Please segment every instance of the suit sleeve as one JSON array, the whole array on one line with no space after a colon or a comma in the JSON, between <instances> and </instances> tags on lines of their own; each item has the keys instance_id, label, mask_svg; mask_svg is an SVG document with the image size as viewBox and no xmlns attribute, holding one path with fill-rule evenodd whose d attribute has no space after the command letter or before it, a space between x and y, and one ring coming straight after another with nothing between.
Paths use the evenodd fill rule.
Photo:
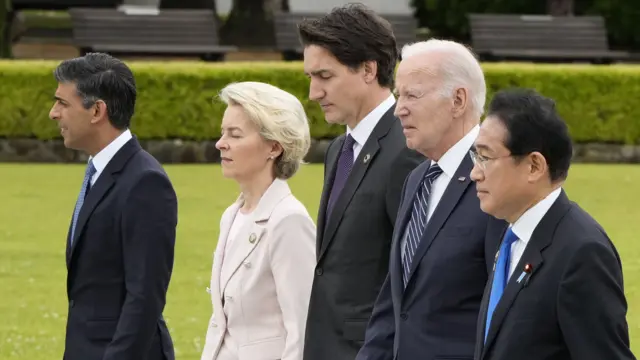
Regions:
<instances>
[{"instance_id":1,"label":"suit sleeve","mask_svg":"<svg viewBox=\"0 0 640 360\"><path fill-rule=\"evenodd\" d=\"M393 355L395 332L395 317L393 309L393 303L389 271L378 295L373 311L366 330L364 343L357 355L356 360L389 360L393 359ZM406 186L409 174L403 180L399 198L399 204L403 203Z\"/></svg>"},{"instance_id":2,"label":"suit sleeve","mask_svg":"<svg viewBox=\"0 0 640 360\"><path fill-rule=\"evenodd\" d=\"M576 251L569 262L562 277L558 297L558 314L560 327L572 359L611 359L626 360L635 359L630 350L628 327L626 321L627 304L624 293L621 265L613 249L601 243L595 242L590 242Z\"/></svg>"},{"instance_id":3,"label":"suit sleeve","mask_svg":"<svg viewBox=\"0 0 640 360\"><path fill-rule=\"evenodd\" d=\"M407 177L419 164L425 160L423 156L416 152L405 147L399 154L391 166L389 182L386 191L387 214L393 225L396 219L404 184Z\"/></svg>"},{"instance_id":4,"label":"suit sleeve","mask_svg":"<svg viewBox=\"0 0 640 360\"><path fill-rule=\"evenodd\" d=\"M356 360L392 360L394 353L395 323L391 290L391 285L389 275L387 275L377 299L366 331L364 343L356 356Z\"/></svg>"},{"instance_id":5,"label":"suit sleeve","mask_svg":"<svg viewBox=\"0 0 640 360\"><path fill-rule=\"evenodd\" d=\"M279 221L274 227L272 236L269 240L269 250L270 262L276 289L276 293L283 317L284 326L286 331L286 338L284 351L281 357L282 360L297 360L302 359L307 315L316 260L315 249L316 229L312 220L305 214L292 214Z\"/></svg>"},{"instance_id":6,"label":"suit sleeve","mask_svg":"<svg viewBox=\"0 0 640 360\"><path fill-rule=\"evenodd\" d=\"M104 355L104 360L138 360L146 357L158 327L158 320L161 316L166 302L166 296L173 265L177 218L177 198L169 179L161 172L146 172L138 180L128 195L122 217L122 239L126 293L122 310L115 334Z\"/></svg>"}]
</instances>

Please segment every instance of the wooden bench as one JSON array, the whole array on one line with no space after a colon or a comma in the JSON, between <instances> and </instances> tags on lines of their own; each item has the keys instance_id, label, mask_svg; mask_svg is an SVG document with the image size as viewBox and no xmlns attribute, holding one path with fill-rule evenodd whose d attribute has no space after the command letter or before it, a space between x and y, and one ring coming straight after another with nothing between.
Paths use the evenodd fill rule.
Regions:
<instances>
[{"instance_id":1,"label":"wooden bench","mask_svg":"<svg viewBox=\"0 0 640 360\"><path fill-rule=\"evenodd\" d=\"M91 51L109 53L115 56L198 56L205 61L221 61L226 53L236 51L236 47L219 45L218 28L212 11L207 9L176 9L166 10L153 8L151 14L129 13L116 9L73 8L69 10L72 19L74 42L83 54Z\"/></svg>"},{"instance_id":2,"label":"wooden bench","mask_svg":"<svg viewBox=\"0 0 640 360\"><path fill-rule=\"evenodd\" d=\"M29 9L40 10L66 10L73 7L85 7L100 8L105 7L110 8L114 8L120 4L124 0L11 0L13 10L17 11Z\"/></svg>"},{"instance_id":3,"label":"wooden bench","mask_svg":"<svg viewBox=\"0 0 640 360\"><path fill-rule=\"evenodd\" d=\"M281 52L284 60L293 61L302 59L303 49L299 39L297 26L304 18L315 18L325 15L321 13L291 13L279 12L275 14L274 22L276 45L277 50ZM399 50L406 44L411 43L416 41L417 20L410 15L380 15L391 23L396 39Z\"/></svg>"},{"instance_id":4,"label":"wooden bench","mask_svg":"<svg viewBox=\"0 0 640 360\"><path fill-rule=\"evenodd\" d=\"M474 51L482 60L489 61L521 60L528 61L553 62L576 62L609 63L627 58L629 53L609 50L606 27L603 18L598 16L568 16L556 17L548 15L513 15L491 14L469 14L471 42Z\"/></svg>"}]
</instances>

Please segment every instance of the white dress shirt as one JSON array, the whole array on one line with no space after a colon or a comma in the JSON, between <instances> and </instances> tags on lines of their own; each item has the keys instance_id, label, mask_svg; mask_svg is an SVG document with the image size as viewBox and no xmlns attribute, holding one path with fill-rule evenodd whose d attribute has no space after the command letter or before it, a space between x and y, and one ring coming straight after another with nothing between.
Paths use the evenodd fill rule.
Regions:
<instances>
[{"instance_id":1,"label":"white dress shirt","mask_svg":"<svg viewBox=\"0 0 640 360\"><path fill-rule=\"evenodd\" d=\"M355 141L353 146L354 154L354 164L361 150L375 127L386 112L395 104L396 100L394 96L390 95L386 100L381 103L366 116L351 130L347 125L347 135L351 135Z\"/></svg>"},{"instance_id":2,"label":"white dress shirt","mask_svg":"<svg viewBox=\"0 0 640 360\"><path fill-rule=\"evenodd\" d=\"M132 137L132 135L129 129L127 129L107 146L103 149L94 157L90 157L96 170L96 171L91 180L91 186L93 186L97 180L108 164L115 155Z\"/></svg>"},{"instance_id":3,"label":"white dress shirt","mask_svg":"<svg viewBox=\"0 0 640 360\"><path fill-rule=\"evenodd\" d=\"M561 187L552 192L546 197L521 215L519 219L512 225L512 230L519 239L512 243L509 268L509 277L512 275L535 229L541 220L559 196L561 192Z\"/></svg>"}]
</instances>

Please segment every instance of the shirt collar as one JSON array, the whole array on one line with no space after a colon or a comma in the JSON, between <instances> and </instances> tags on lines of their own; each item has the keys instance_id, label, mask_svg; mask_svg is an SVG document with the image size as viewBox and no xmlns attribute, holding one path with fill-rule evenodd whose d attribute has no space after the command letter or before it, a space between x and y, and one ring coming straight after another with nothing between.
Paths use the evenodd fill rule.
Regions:
<instances>
[{"instance_id":1,"label":"shirt collar","mask_svg":"<svg viewBox=\"0 0 640 360\"><path fill-rule=\"evenodd\" d=\"M526 244L530 239L535 229L544 216L559 196L561 192L561 187L553 191L542 200L522 214L512 225L512 230L518 237L521 240Z\"/></svg>"},{"instance_id":2,"label":"shirt collar","mask_svg":"<svg viewBox=\"0 0 640 360\"><path fill-rule=\"evenodd\" d=\"M110 161L120 149L123 146L133 137L129 129L127 129L115 139L106 147L93 157L90 157L91 162L92 161L97 173L102 172L106 167Z\"/></svg>"},{"instance_id":3,"label":"shirt collar","mask_svg":"<svg viewBox=\"0 0 640 360\"><path fill-rule=\"evenodd\" d=\"M449 178L453 178L459 166L467 155L469 150L478 136L480 127L476 125L461 139L444 154L437 163L443 171ZM437 162L432 160L432 164Z\"/></svg>"},{"instance_id":4,"label":"shirt collar","mask_svg":"<svg viewBox=\"0 0 640 360\"><path fill-rule=\"evenodd\" d=\"M351 135L358 145L363 146L379 121L386 112L394 105L396 100L394 96L391 95L381 103L366 116L351 130L347 125L347 135Z\"/></svg>"}]
</instances>

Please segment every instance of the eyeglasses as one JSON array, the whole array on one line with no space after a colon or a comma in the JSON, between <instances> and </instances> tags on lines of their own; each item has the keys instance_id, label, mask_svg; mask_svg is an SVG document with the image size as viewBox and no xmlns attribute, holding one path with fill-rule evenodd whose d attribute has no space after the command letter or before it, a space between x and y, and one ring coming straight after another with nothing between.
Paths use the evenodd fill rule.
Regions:
<instances>
[{"instance_id":1,"label":"eyeglasses","mask_svg":"<svg viewBox=\"0 0 640 360\"><path fill-rule=\"evenodd\" d=\"M511 154L503 156L493 157L492 158L480 155L475 151L470 149L469 154L470 156L474 165L478 165L483 171L486 170L486 164L488 161L500 159L501 158L512 157L513 155Z\"/></svg>"}]
</instances>

